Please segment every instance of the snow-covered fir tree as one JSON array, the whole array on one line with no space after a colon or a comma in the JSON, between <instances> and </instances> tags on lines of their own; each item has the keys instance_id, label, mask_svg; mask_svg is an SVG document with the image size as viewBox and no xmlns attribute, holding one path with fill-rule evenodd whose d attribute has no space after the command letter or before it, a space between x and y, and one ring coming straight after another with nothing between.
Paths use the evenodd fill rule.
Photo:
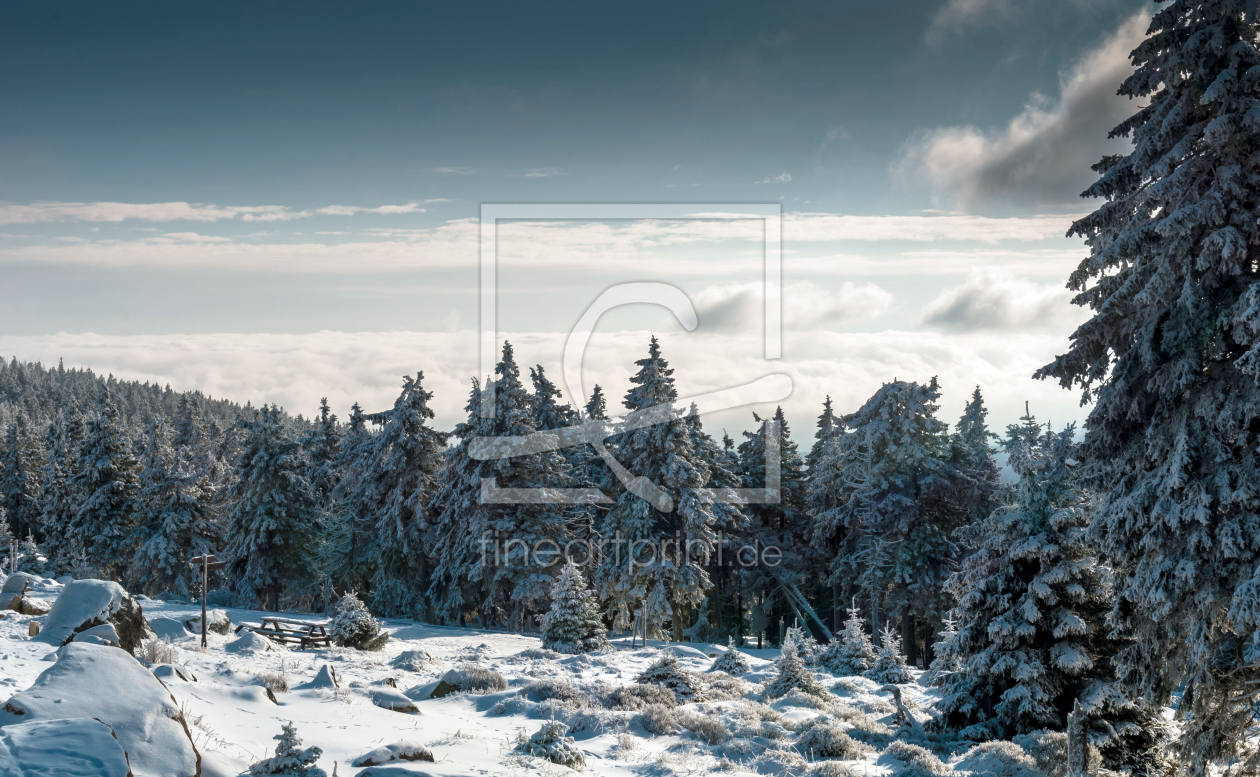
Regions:
<instances>
[{"instance_id":1,"label":"snow-covered fir tree","mask_svg":"<svg viewBox=\"0 0 1260 777\"><path fill-rule=\"evenodd\" d=\"M970 523L987 517L993 507L993 500L1000 484L999 468L995 462L991 443L997 436L989 430L986 423L988 413L979 387L977 386L960 419L951 440L954 465L957 473L956 498L964 505L969 514L965 520Z\"/></svg>"},{"instance_id":2,"label":"snow-covered fir tree","mask_svg":"<svg viewBox=\"0 0 1260 777\"><path fill-rule=\"evenodd\" d=\"M859 410L841 419L846 433L833 435L815 469L810 485L810 502L814 506L812 543L820 551L838 548L829 567L834 581L855 581L869 607L873 630L890 615L902 616L904 624L913 626L912 616L934 622L950 606L943 590L958 551L950 537L953 530L967 521L971 512L958 496L960 480L956 463L952 459L946 425L935 417L940 390L934 377L927 385L897 380L883 385Z\"/></svg>"},{"instance_id":3,"label":"snow-covered fir tree","mask_svg":"<svg viewBox=\"0 0 1260 777\"><path fill-rule=\"evenodd\" d=\"M42 531L38 503L41 490L41 470L43 466L43 452L40 438L30 426L26 416L20 413L5 433L3 455L0 459L0 505L6 509L14 532L20 537L34 531Z\"/></svg>"},{"instance_id":4,"label":"snow-covered fir tree","mask_svg":"<svg viewBox=\"0 0 1260 777\"><path fill-rule=\"evenodd\" d=\"M567 654L585 653L607 648L609 644L598 606L579 568L571 562L566 564L551 590L551 607L542 619L542 643L544 648Z\"/></svg>"},{"instance_id":5,"label":"snow-covered fir tree","mask_svg":"<svg viewBox=\"0 0 1260 777\"><path fill-rule=\"evenodd\" d=\"M310 551L319 516L312 488L306 477L300 444L283 422L279 408L262 407L244 427L243 446L235 464L236 482L232 488L232 507L226 526L227 556L234 589L243 602L253 606L275 609L285 588L308 573Z\"/></svg>"},{"instance_id":6,"label":"snow-covered fir tree","mask_svg":"<svg viewBox=\"0 0 1260 777\"><path fill-rule=\"evenodd\" d=\"M613 612L647 596L650 581L664 582L672 610L673 639L682 639L682 630L694 620L693 611L705 598L711 582L704 564L716 551L717 529L725 517L705 496L713 473L694 447L692 430L685 417L674 407L677 397L672 370L662 356L657 338L651 338L647 357L636 362L638 368L623 404L632 412L625 418L627 429L617 436L615 456L636 478L635 487L624 490L601 522L600 536L623 538L622 552L606 554L597 574L598 590ZM672 543L673 551L663 552L666 539ZM635 564L629 564L631 552L638 554Z\"/></svg>"},{"instance_id":7,"label":"snow-covered fir tree","mask_svg":"<svg viewBox=\"0 0 1260 777\"><path fill-rule=\"evenodd\" d=\"M424 596L430 582L430 559L425 547L425 537L430 528L429 503L438 488L437 475L447 436L426 425L435 416L428 404L433 394L422 387L423 372L413 378L405 378L402 392L391 410L379 415L381 430L375 437L370 468L359 497L366 500L368 521L377 558L372 584L373 592L372 605L376 611L389 616L427 613Z\"/></svg>"},{"instance_id":8,"label":"snow-covered fir tree","mask_svg":"<svg viewBox=\"0 0 1260 777\"><path fill-rule=\"evenodd\" d=\"M854 597L848 609L848 617L844 624L844 630L829 644L820 659L820 663L829 671L836 675L847 676L860 675L874 667L877 657L875 649L870 637L865 630L865 622Z\"/></svg>"},{"instance_id":9,"label":"snow-covered fir tree","mask_svg":"<svg viewBox=\"0 0 1260 777\"><path fill-rule=\"evenodd\" d=\"M201 474L189 470L181 455L171 444L164 423L159 420L153 424L146 450L141 460L138 524L138 548L128 577L149 593L170 592L186 599L193 597L200 582L200 574L188 566L193 557L214 552L220 541L220 529L213 507L213 484Z\"/></svg>"},{"instance_id":10,"label":"snow-covered fir tree","mask_svg":"<svg viewBox=\"0 0 1260 777\"><path fill-rule=\"evenodd\" d=\"M28 533L26 539L19 544L18 553L17 571L38 575L45 574L46 560L37 543L32 533Z\"/></svg>"},{"instance_id":11,"label":"snow-covered fir tree","mask_svg":"<svg viewBox=\"0 0 1260 777\"><path fill-rule=\"evenodd\" d=\"M828 394L824 399L823 410L816 421L815 441L806 457L806 465L807 471L812 471L822 457L824 448L833 435L842 429L834 413L831 399Z\"/></svg>"},{"instance_id":12,"label":"snow-covered fir tree","mask_svg":"<svg viewBox=\"0 0 1260 777\"><path fill-rule=\"evenodd\" d=\"M11 563L10 554L13 550L16 537L12 531L8 521L7 514L3 507L0 507L0 557L3 557L4 562L1 571L7 574L10 570Z\"/></svg>"},{"instance_id":13,"label":"snow-covered fir tree","mask_svg":"<svg viewBox=\"0 0 1260 777\"><path fill-rule=\"evenodd\" d=\"M641 622L639 628L645 639L664 640L669 638L672 613L669 602L668 594L664 581L658 580L655 585L650 587L649 592L636 615Z\"/></svg>"},{"instance_id":14,"label":"snow-covered fir tree","mask_svg":"<svg viewBox=\"0 0 1260 777\"><path fill-rule=\"evenodd\" d=\"M1133 643L1113 659L1124 684L1159 708L1176 695L1184 770L1197 776L1235 759L1260 758L1252 732L1260 719L1260 543L1243 539L1260 536L1260 285L1255 246L1260 243L1260 190L1254 169L1260 153L1259 18L1251 0L1171 0L1156 7L1145 41L1131 54L1136 69L1119 90L1141 107L1111 133L1133 141L1129 154L1105 156L1094 168L1102 177L1084 194L1104 199L1096 211L1073 224L1069 234L1083 237L1091 253L1070 276L1068 285L1094 316L1074 332L1070 349L1037 374L1079 387L1092 403L1081 451L1086 483L1098 497L1092 524L1105 560L1122 573L1114 596L1113 627Z\"/></svg>"},{"instance_id":15,"label":"snow-covered fir tree","mask_svg":"<svg viewBox=\"0 0 1260 777\"><path fill-rule=\"evenodd\" d=\"M319 415L315 423L315 427L308 435L306 442L308 457L308 466L307 477L311 482L317 497L322 502L329 500L338 480L337 463L344 434L336 415L332 413L327 398L321 398Z\"/></svg>"},{"instance_id":16,"label":"snow-covered fir tree","mask_svg":"<svg viewBox=\"0 0 1260 777\"><path fill-rule=\"evenodd\" d=\"M82 499L66 533L70 543L84 554L86 560L102 577L118 578L133 555L137 513L139 509L139 466L133 454L118 412L112 400L108 385L103 385L96 406L86 426L85 435L78 458L78 469L71 481L71 487Z\"/></svg>"},{"instance_id":17,"label":"snow-covered fir tree","mask_svg":"<svg viewBox=\"0 0 1260 777\"><path fill-rule=\"evenodd\" d=\"M959 657L950 646L955 643L955 639L958 632L957 621L950 615L946 615L942 620L942 627L938 634L938 639L933 645L934 658L928 670L920 680L925 685L940 686L949 682L952 675L962 669L963 664Z\"/></svg>"},{"instance_id":18,"label":"snow-covered fir tree","mask_svg":"<svg viewBox=\"0 0 1260 777\"><path fill-rule=\"evenodd\" d=\"M271 775L280 775L284 777L328 777L324 770L314 765L322 754L322 750L318 747L301 748L302 741L294 725L290 722L282 724L282 733L273 738L279 741L274 756L262 760L250 766L249 773L252 777L263 777Z\"/></svg>"},{"instance_id":19,"label":"snow-covered fir tree","mask_svg":"<svg viewBox=\"0 0 1260 777\"><path fill-rule=\"evenodd\" d=\"M348 592L338 601L328 633L335 645L373 652L382 649L388 639L388 633L383 630L381 624L371 614L366 606L354 592Z\"/></svg>"},{"instance_id":20,"label":"snow-covered fir tree","mask_svg":"<svg viewBox=\"0 0 1260 777\"><path fill-rule=\"evenodd\" d=\"M796 630L789 630L780 647L780 654L775 664L776 674L765 686L763 697L768 700L777 699L795 690L824 698L830 695L824 686L815 678L802 659L796 643Z\"/></svg>"},{"instance_id":21,"label":"snow-covered fir tree","mask_svg":"<svg viewBox=\"0 0 1260 777\"><path fill-rule=\"evenodd\" d=\"M744 653L737 648L734 637L728 637L727 651L719 656L712 665L711 671L723 672L733 676L739 676L750 672L751 666Z\"/></svg>"},{"instance_id":22,"label":"snow-covered fir tree","mask_svg":"<svg viewBox=\"0 0 1260 777\"><path fill-rule=\"evenodd\" d=\"M1079 699L1110 768L1146 769L1144 751L1153 744L1145 712L1117 688L1108 658L1121 647L1107 638L1104 616L1113 592L1108 568L1101 565L1086 539L1089 502L1077 486L1072 468L1074 428L1070 425L1058 434L1045 433L1035 446L1018 441L1009 447L1009 464L1020 477L1016 502L996 510L990 518L960 531L961 539L972 551L948 585L956 598L957 633L940 650L940 660L960 665L956 671L941 675L940 725L977 740L1002 739L1044 728L1061 730L1074 702Z\"/></svg>"},{"instance_id":23,"label":"snow-covered fir tree","mask_svg":"<svg viewBox=\"0 0 1260 777\"><path fill-rule=\"evenodd\" d=\"M493 604L490 598L489 579L496 539L489 528L490 506L481 504L480 499L482 478L490 477L492 462L474 459L469 450L473 440L490 435L495 420L483 418L480 410L483 394L481 383L473 378L468 403L465 407L468 420L456 426L453 433L460 443L447 452L441 485L433 500L434 523L431 546L435 564L429 593L436 617L443 621L463 624L466 617L476 614L485 626Z\"/></svg>"},{"instance_id":24,"label":"snow-covered fir tree","mask_svg":"<svg viewBox=\"0 0 1260 777\"><path fill-rule=\"evenodd\" d=\"M375 465L376 438L367 427L367 418L359 404L354 403L346 430L339 440L337 453L331 467L334 477L324 482L337 481L331 493L325 491L320 506L320 531L311 552L312 562L322 587L330 582L338 590L369 590L377 559L371 530L372 524L371 505L366 493L372 469Z\"/></svg>"},{"instance_id":25,"label":"snow-covered fir tree","mask_svg":"<svg viewBox=\"0 0 1260 777\"><path fill-rule=\"evenodd\" d=\"M78 454L83 428L82 420L72 408L63 408L49 426L46 438L46 454L39 501L40 524L50 571L60 574L68 570L67 533L77 509L78 495L71 487L71 479L78 468Z\"/></svg>"},{"instance_id":26,"label":"snow-covered fir tree","mask_svg":"<svg viewBox=\"0 0 1260 777\"><path fill-rule=\"evenodd\" d=\"M880 632L880 644L876 652L875 665L862 674L867 678L879 683L894 684L905 684L913 681L901 644L901 640L889 623Z\"/></svg>"},{"instance_id":27,"label":"snow-covered fir tree","mask_svg":"<svg viewBox=\"0 0 1260 777\"><path fill-rule=\"evenodd\" d=\"M532 395L523 388L512 344L505 341L493 386L494 401L490 418L482 412L490 392L474 383L468 406L468 420L454 430L461 443L448 453L444 484L434 499L436 516L433 548L438 565L431 590L442 617L461 620L475 613L520 630L529 616L540 611L561 568L554 558L534 557L534 549L553 551L565 546L567 523L560 504L513 503L481 504L483 482L491 478L496 488L567 488L571 483L565 458L555 451L501 458L483 458L495 451L483 442L497 437L525 437L537 431ZM481 458L472 457L474 444L482 445Z\"/></svg>"}]
</instances>

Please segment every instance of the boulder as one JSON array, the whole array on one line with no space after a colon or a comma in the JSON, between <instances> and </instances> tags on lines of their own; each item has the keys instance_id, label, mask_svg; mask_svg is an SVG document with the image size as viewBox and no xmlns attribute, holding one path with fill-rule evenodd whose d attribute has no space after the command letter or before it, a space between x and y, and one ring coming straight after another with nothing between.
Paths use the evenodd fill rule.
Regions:
<instances>
[{"instance_id":1,"label":"boulder","mask_svg":"<svg viewBox=\"0 0 1260 777\"><path fill-rule=\"evenodd\" d=\"M391 761L421 761L434 762L434 757L431 751L426 747L416 743L404 741L390 744L377 748L353 761L351 766L360 767L376 766Z\"/></svg>"},{"instance_id":2,"label":"boulder","mask_svg":"<svg viewBox=\"0 0 1260 777\"><path fill-rule=\"evenodd\" d=\"M185 666L181 664L155 664L150 668L154 675L160 679L165 683L178 682L186 682L188 683L197 682L195 675Z\"/></svg>"},{"instance_id":3,"label":"boulder","mask_svg":"<svg viewBox=\"0 0 1260 777\"><path fill-rule=\"evenodd\" d=\"M231 619L226 611L221 609L215 609L207 611L207 630L223 635L230 633L232 625ZM201 617L197 616L186 621L184 626L195 635L201 635Z\"/></svg>"},{"instance_id":4,"label":"boulder","mask_svg":"<svg viewBox=\"0 0 1260 777\"><path fill-rule=\"evenodd\" d=\"M200 777L201 761L175 699L163 683L131 656L115 648L83 643L70 643L61 648L56 662L39 676L33 685L11 697L0 712L0 725L71 718L94 718L109 726L127 754L135 777Z\"/></svg>"},{"instance_id":5,"label":"boulder","mask_svg":"<svg viewBox=\"0 0 1260 777\"><path fill-rule=\"evenodd\" d=\"M252 631L246 630L236 639L224 646L224 651L236 653L259 653L273 651L286 651L284 647Z\"/></svg>"},{"instance_id":6,"label":"boulder","mask_svg":"<svg viewBox=\"0 0 1260 777\"><path fill-rule=\"evenodd\" d=\"M48 614L51 608L50 604L46 600L28 597L24 597L21 601L21 614L32 616L40 616Z\"/></svg>"},{"instance_id":7,"label":"boulder","mask_svg":"<svg viewBox=\"0 0 1260 777\"><path fill-rule=\"evenodd\" d=\"M374 705L392 711L406 713L418 713L419 709L414 702L402 693L392 688L385 688L374 691L372 699Z\"/></svg>"},{"instance_id":8,"label":"boulder","mask_svg":"<svg viewBox=\"0 0 1260 777\"><path fill-rule=\"evenodd\" d=\"M312 681L296 686L296 689L301 690L323 688L328 688L335 689L340 687L340 678L334 668L330 664L325 664L319 671Z\"/></svg>"},{"instance_id":9,"label":"boulder","mask_svg":"<svg viewBox=\"0 0 1260 777\"><path fill-rule=\"evenodd\" d=\"M430 654L426 651L422 650L408 650L401 653L393 659L392 664L395 667L415 672L419 672L427 668L433 664L434 660Z\"/></svg>"},{"instance_id":10,"label":"boulder","mask_svg":"<svg viewBox=\"0 0 1260 777\"><path fill-rule=\"evenodd\" d=\"M116 630L112 624L106 623L77 633L72 638L72 642L93 642L97 644L108 644L114 646L120 646L120 638Z\"/></svg>"},{"instance_id":11,"label":"boulder","mask_svg":"<svg viewBox=\"0 0 1260 777\"><path fill-rule=\"evenodd\" d=\"M23 595L29 587L30 580L31 576L27 573L21 572L17 572L7 578L4 584L0 589L0 593Z\"/></svg>"},{"instance_id":12,"label":"boulder","mask_svg":"<svg viewBox=\"0 0 1260 777\"><path fill-rule=\"evenodd\" d=\"M145 619L138 603L116 582L88 579L75 581L66 586L56 600L47 616L39 640L55 646L65 645L77 633L106 623L113 624L119 639L118 645L133 655L143 640L156 636Z\"/></svg>"},{"instance_id":13,"label":"boulder","mask_svg":"<svg viewBox=\"0 0 1260 777\"><path fill-rule=\"evenodd\" d=\"M9 593L2 593L0 596L0 605L3 609L21 613L23 598L22 594Z\"/></svg>"},{"instance_id":14,"label":"boulder","mask_svg":"<svg viewBox=\"0 0 1260 777\"><path fill-rule=\"evenodd\" d=\"M90 775L94 777L133 777L125 750L109 726L97 720L80 718L26 722L0 727L0 774L24 777L55 777L59 775Z\"/></svg>"},{"instance_id":15,"label":"boulder","mask_svg":"<svg viewBox=\"0 0 1260 777\"><path fill-rule=\"evenodd\" d=\"M194 635L186 628L185 622L177 618L166 616L158 616L147 619L157 638L174 642L193 639Z\"/></svg>"}]
</instances>

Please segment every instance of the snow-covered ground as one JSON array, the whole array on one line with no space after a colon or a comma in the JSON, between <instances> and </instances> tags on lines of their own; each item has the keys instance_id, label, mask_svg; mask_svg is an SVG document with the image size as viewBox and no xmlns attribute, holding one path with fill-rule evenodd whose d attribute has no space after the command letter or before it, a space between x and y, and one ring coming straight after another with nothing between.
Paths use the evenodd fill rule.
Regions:
<instances>
[{"instance_id":1,"label":"snow-covered ground","mask_svg":"<svg viewBox=\"0 0 1260 777\"><path fill-rule=\"evenodd\" d=\"M564 774L569 769L514 750L520 736L535 734L550 717L572 724L576 745L585 757L585 773L598 775L744 773L806 775L820 758L800 741L808 722L821 715L870 745L845 763L852 774L876 776L899 769L882 753L894 736L891 696L869 680L817 674L831 692L825 700L798 694L762 706L758 686L773 676L775 651L745 650L751 667L740 697L682 705L679 716L697 731L650 734L639 711L608 709L608 692L635 683L636 676L669 650L686 670L705 674L725 647L703 644L656 644L631 650L625 640L614 641L615 650L589 656L561 656L542 651L536 637L386 620L391 639L379 653L337 648L235 652L227 648L237 635L210 634L207 649L181 623L199 615L199 607L141 599L144 614L159 634L170 638L179 662L197 678L192 683L167 670L162 677L183 711L207 775L237 775L272 752L283 721L294 723L305 745L323 749L319 764L328 774L354 775L353 761L375 749L398 741L427 745L436 762L392 762L388 765L410 773L438 775ZM28 637L30 617L9 611L0 623L0 701L30 686L51 664L50 646ZM437 699L427 698L445 671L470 663L501 673L509 689L483 695L456 694ZM544 680L565 681L576 691L569 700L540 698L547 693L522 694L527 686ZM902 691L916 718L925 719L933 694L913 683ZM395 688L413 702L419 712L396 712L373 704L378 693L388 698ZM325 664L334 668L342 687L300 687L312 682ZM57 582L39 579L30 595L53 602L63 588ZM434 660L403 667L394 661L406 651L426 651ZM289 689L269 699L264 686L268 675L283 678ZM258 622L263 613L229 608L232 622ZM291 615L297 620L319 620L310 615Z\"/></svg>"}]
</instances>

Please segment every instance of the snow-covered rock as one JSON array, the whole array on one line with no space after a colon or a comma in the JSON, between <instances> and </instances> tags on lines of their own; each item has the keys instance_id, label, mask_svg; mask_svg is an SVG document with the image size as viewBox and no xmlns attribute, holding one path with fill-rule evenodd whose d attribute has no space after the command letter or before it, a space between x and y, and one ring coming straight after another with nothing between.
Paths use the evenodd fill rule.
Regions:
<instances>
[{"instance_id":1,"label":"snow-covered rock","mask_svg":"<svg viewBox=\"0 0 1260 777\"><path fill-rule=\"evenodd\" d=\"M224 635L230 632L232 624L230 617L226 611L221 609L212 609L207 612L206 617L208 631ZM188 631L196 635L201 635L201 616L186 620L185 625Z\"/></svg>"},{"instance_id":2,"label":"snow-covered rock","mask_svg":"<svg viewBox=\"0 0 1260 777\"><path fill-rule=\"evenodd\" d=\"M174 681L191 682L197 682L197 678L187 667L182 664L157 664L150 667L154 675L159 678L165 683L169 683Z\"/></svg>"},{"instance_id":3,"label":"snow-covered rock","mask_svg":"<svg viewBox=\"0 0 1260 777\"><path fill-rule=\"evenodd\" d=\"M372 701L375 706L397 712L410 713L416 713L420 710L411 699L398 690L390 688L376 689L372 695Z\"/></svg>"},{"instance_id":4,"label":"snow-covered rock","mask_svg":"<svg viewBox=\"0 0 1260 777\"><path fill-rule=\"evenodd\" d=\"M31 575L23 572L17 572L6 578L4 584L0 589L0 593L23 595L29 586Z\"/></svg>"},{"instance_id":5,"label":"snow-covered rock","mask_svg":"<svg viewBox=\"0 0 1260 777\"><path fill-rule=\"evenodd\" d=\"M26 722L0 727L0 775L19 777L56 777L60 775L73 775L85 777L131 777L132 773L124 749L108 725L97 720L80 718Z\"/></svg>"},{"instance_id":6,"label":"snow-covered rock","mask_svg":"<svg viewBox=\"0 0 1260 777\"><path fill-rule=\"evenodd\" d=\"M401 653L393 659L392 666L410 671L417 672L426 668L431 664L435 662L433 658L426 650L408 650Z\"/></svg>"},{"instance_id":7,"label":"snow-covered rock","mask_svg":"<svg viewBox=\"0 0 1260 777\"><path fill-rule=\"evenodd\" d=\"M32 616L43 616L50 612L51 606L46 600L30 597L22 597L20 610L21 614Z\"/></svg>"},{"instance_id":8,"label":"snow-covered rock","mask_svg":"<svg viewBox=\"0 0 1260 777\"><path fill-rule=\"evenodd\" d=\"M126 752L135 777L198 777L200 773L200 756L193 744L185 721L174 698L163 683L131 656L116 648L87 644L71 643L61 648L57 662L42 673L31 687L11 697L0 711L0 723L6 724L73 718L96 718L110 727Z\"/></svg>"},{"instance_id":9,"label":"snow-covered rock","mask_svg":"<svg viewBox=\"0 0 1260 777\"><path fill-rule=\"evenodd\" d=\"M147 619L158 639L167 640L174 642L193 639L195 635L186 627L185 622L179 619L166 616L160 616Z\"/></svg>"},{"instance_id":10,"label":"snow-covered rock","mask_svg":"<svg viewBox=\"0 0 1260 777\"><path fill-rule=\"evenodd\" d=\"M296 686L295 690L302 690L324 688L335 689L340 687L340 679L336 671L331 665L325 664L318 672L313 680Z\"/></svg>"},{"instance_id":11,"label":"snow-covered rock","mask_svg":"<svg viewBox=\"0 0 1260 777\"><path fill-rule=\"evenodd\" d=\"M426 747L416 743L403 741L379 747L353 761L352 765L356 767L376 766L391 761L423 761L434 762L434 757L431 751Z\"/></svg>"},{"instance_id":12,"label":"snow-covered rock","mask_svg":"<svg viewBox=\"0 0 1260 777\"><path fill-rule=\"evenodd\" d=\"M143 640L155 636L144 616L138 603L116 582L88 579L75 581L66 586L54 603L46 618L38 640L56 646L64 645L77 633L108 622L116 628L120 647L133 654Z\"/></svg>"},{"instance_id":13,"label":"snow-covered rock","mask_svg":"<svg viewBox=\"0 0 1260 777\"><path fill-rule=\"evenodd\" d=\"M98 644L108 644L117 647L120 643L120 638L114 626L108 622L77 633L72 636L71 641L76 642L94 642Z\"/></svg>"},{"instance_id":14,"label":"snow-covered rock","mask_svg":"<svg viewBox=\"0 0 1260 777\"><path fill-rule=\"evenodd\" d=\"M229 652L236 653L256 653L274 651L286 651L284 647L252 631L244 630L238 638L225 645L224 649Z\"/></svg>"}]
</instances>

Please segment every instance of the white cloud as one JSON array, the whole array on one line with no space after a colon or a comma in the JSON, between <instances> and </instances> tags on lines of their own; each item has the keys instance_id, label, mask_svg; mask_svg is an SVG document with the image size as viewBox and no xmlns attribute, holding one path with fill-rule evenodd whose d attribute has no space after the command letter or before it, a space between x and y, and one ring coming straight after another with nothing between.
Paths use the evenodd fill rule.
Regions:
<instances>
[{"instance_id":1,"label":"white cloud","mask_svg":"<svg viewBox=\"0 0 1260 777\"><path fill-rule=\"evenodd\" d=\"M0 247L0 260L119 267L187 268L206 267L235 271L354 272L376 269L476 267L479 236L477 219L455 219L434 227L367 229L348 234L322 233L293 242L262 242L267 236L212 237L186 231L128 239L75 239L73 247L57 241ZM499 258L503 267L630 268L638 272L711 275L761 267L764 226L759 219L728 220L711 213L707 219L671 221L585 222L508 222L499 225ZM1021 218L992 218L959 214L912 216L854 216L818 213L788 213L782 221L788 264L801 268L812 265L824 273L895 271L896 263L866 260L853 265L833 261L834 254L803 261L794 253L807 244L852 241L973 242L991 244L1061 239L1074 216L1044 215Z\"/></svg>"},{"instance_id":2,"label":"white cloud","mask_svg":"<svg viewBox=\"0 0 1260 777\"><path fill-rule=\"evenodd\" d=\"M812 330L843 322L870 318L883 313L892 305L893 297L889 292L871 283L846 281L835 291L810 282L789 283L782 288L783 326L794 331ZM699 329L703 332L760 331L764 317L764 284L760 283L710 285L691 297L700 319Z\"/></svg>"},{"instance_id":3,"label":"white cloud","mask_svg":"<svg viewBox=\"0 0 1260 777\"><path fill-rule=\"evenodd\" d=\"M357 213L395 214L406 213L424 213L424 204L451 201L439 198L399 205L388 205L375 207L343 206L328 206L312 210L292 210L286 206L222 206L181 202L151 203L146 204L110 202L79 203L67 202L38 202L30 204L0 203L0 224L68 221L91 222L118 222L136 220L160 222L177 221L211 222L223 220L234 220L268 222L306 218L315 214L330 215L353 215Z\"/></svg>"},{"instance_id":4,"label":"white cloud","mask_svg":"<svg viewBox=\"0 0 1260 777\"><path fill-rule=\"evenodd\" d=\"M309 417L325 395L342 418L356 400L369 412L390 408L405 375L424 370L426 386L434 392L435 426L446 430L463 420L470 380L477 370L477 337L473 331L452 332L154 335L120 336L85 334L0 337L0 352L52 364L64 356L67 366L86 367L124 379L146 380L180 390L195 389L242 402L274 402ZM1010 332L948 335L930 332L845 333L816 331L788 333L784 360L765 362L760 338L743 335L680 333L662 335L662 349L674 368L681 397L744 384L762 375L783 371L791 376L796 389L783 405L797 438L808 445L823 396L830 393L839 411L853 411L883 383L894 378L925 381L937 374L944 390L941 417L950 423L959 416L975 384L982 387L995 429L1018 418L1029 399L1038 416L1061 423L1082 417L1077 394L1028 377L1068 346L1064 336ZM620 404L636 359L643 357L649 332L596 333L585 361L586 390L599 381L613 404ZM564 334L510 333L520 365L542 363L550 374L559 377ZM706 418L706 428L717 434L751 427L751 410L764 414L774 408L754 406Z\"/></svg>"},{"instance_id":5,"label":"white cloud","mask_svg":"<svg viewBox=\"0 0 1260 777\"><path fill-rule=\"evenodd\" d=\"M785 171L782 173L774 177L767 176L757 183L765 184L778 183L785 183L793 181L790 173Z\"/></svg>"},{"instance_id":6,"label":"white cloud","mask_svg":"<svg viewBox=\"0 0 1260 777\"><path fill-rule=\"evenodd\" d=\"M1116 32L1060 76L1060 93L1056 101L1034 92L1023 110L1002 129L986 130L972 126L939 127L914 134L893 171L908 184L920 186L926 181L939 197L965 206L986 201L1016 201L1055 205L1074 201L1096 176L1088 169L1104 154L1124 150L1127 141L1107 139L1107 133L1139 107L1115 92L1132 70L1128 55L1143 39L1150 17L1145 11L1128 18Z\"/></svg>"},{"instance_id":7,"label":"white cloud","mask_svg":"<svg viewBox=\"0 0 1260 777\"><path fill-rule=\"evenodd\" d=\"M933 45L940 45L949 36L977 23L991 23L1005 20L1011 16L1015 5L1015 0L947 0L933 17L925 36L928 42Z\"/></svg>"},{"instance_id":8,"label":"white cloud","mask_svg":"<svg viewBox=\"0 0 1260 777\"><path fill-rule=\"evenodd\" d=\"M1088 311L1071 304L1073 293L1059 285L1041 284L1000 271L974 270L966 282L943 291L924 308L922 325L951 332L999 331L1043 331L1069 333L1089 316Z\"/></svg>"}]
</instances>

